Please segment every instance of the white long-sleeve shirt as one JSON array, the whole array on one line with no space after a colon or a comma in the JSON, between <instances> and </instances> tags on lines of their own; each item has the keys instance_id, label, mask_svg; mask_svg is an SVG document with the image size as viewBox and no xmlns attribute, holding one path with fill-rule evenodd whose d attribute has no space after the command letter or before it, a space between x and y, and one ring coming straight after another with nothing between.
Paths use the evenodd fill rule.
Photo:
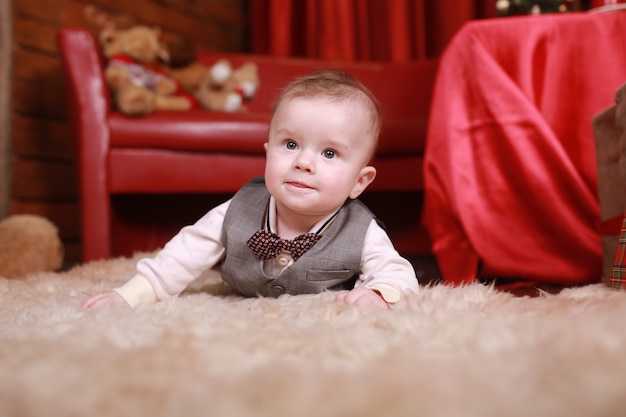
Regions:
<instances>
[{"instance_id":1,"label":"white long-sleeve shirt","mask_svg":"<svg viewBox=\"0 0 626 417\"><path fill-rule=\"evenodd\" d=\"M159 251L154 258L144 258L137 263L137 274L124 285L114 290L120 294L131 307L144 303L150 303L180 294L188 285L205 271L217 265L222 259L225 253L225 248L221 240L224 217L230 204L230 200L209 211L193 225L186 226ZM385 231L373 219L369 226L365 237L361 261L360 274L355 286L363 286L378 291L387 302L392 303L398 301L402 292L417 292L419 288L415 273L410 263L398 254ZM277 276L294 262L288 252L282 252L278 257L264 262L264 271L271 276ZM272 196L270 200L270 221L272 229L276 231L275 210L275 202ZM317 230L328 219L326 217L312 227L311 231Z\"/></svg>"}]
</instances>

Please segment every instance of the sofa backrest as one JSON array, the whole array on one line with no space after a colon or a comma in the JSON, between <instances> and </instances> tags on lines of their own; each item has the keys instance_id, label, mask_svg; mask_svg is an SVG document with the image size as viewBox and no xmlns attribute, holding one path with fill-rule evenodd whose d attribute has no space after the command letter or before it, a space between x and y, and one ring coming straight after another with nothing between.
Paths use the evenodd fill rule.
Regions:
<instances>
[{"instance_id":1,"label":"sofa backrest","mask_svg":"<svg viewBox=\"0 0 626 417\"><path fill-rule=\"evenodd\" d=\"M222 58L228 59L235 69L246 62L254 62L258 66L260 85L258 93L248 106L250 111L268 111L282 88L296 77L319 69L330 68L340 69L348 73L370 88L381 104L384 121L381 143L385 146L398 147L393 142L400 140L402 135L396 134L393 130L419 131L416 145L422 150L425 137L433 86L439 60L425 60L402 63L327 61L299 58L289 58L260 55L204 53L198 56L198 61L209 67Z\"/></svg>"},{"instance_id":2,"label":"sofa backrest","mask_svg":"<svg viewBox=\"0 0 626 417\"><path fill-rule=\"evenodd\" d=\"M258 66L260 85L257 95L248 104L249 111L267 113L281 89L295 77L324 68L336 68L347 72L369 87L380 102L383 115L383 129L380 142L382 151L407 151L407 141L410 145L408 150L412 152L423 150L425 142L432 90L438 64L438 60L426 60L398 63L335 61L325 61L301 58L288 58L263 55L219 53L200 53L197 62L209 67L222 58L227 59L235 69L246 62L254 62ZM99 46L90 32L82 28L64 28L59 31L58 37L66 70L68 94L71 109L79 107L81 111L71 111L74 116L80 114L98 118L105 118L108 112L113 111L111 97L107 88L103 73L104 64Z\"/></svg>"},{"instance_id":3,"label":"sofa backrest","mask_svg":"<svg viewBox=\"0 0 626 417\"><path fill-rule=\"evenodd\" d=\"M212 66L219 58L227 58L235 68L246 62L253 62L257 64L259 71L260 89L258 94L249 106L251 110L267 110L283 86L298 76L320 69L331 68L343 70L358 79L371 89L382 104L385 110L400 117L421 115L428 114L430 93L432 89L437 64L437 60L427 60L404 63L363 62L341 61L327 61L299 58L288 58L263 55L237 54L203 53L198 56L198 61L207 66Z\"/></svg>"}]
</instances>

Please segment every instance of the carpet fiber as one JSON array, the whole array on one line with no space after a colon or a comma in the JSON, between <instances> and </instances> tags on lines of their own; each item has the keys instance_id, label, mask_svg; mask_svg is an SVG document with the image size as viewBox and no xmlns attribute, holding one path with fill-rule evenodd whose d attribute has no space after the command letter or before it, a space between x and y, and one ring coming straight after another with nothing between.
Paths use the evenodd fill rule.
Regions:
<instances>
[{"instance_id":1,"label":"carpet fiber","mask_svg":"<svg viewBox=\"0 0 626 417\"><path fill-rule=\"evenodd\" d=\"M63 273L38 274L22 280L0 280L0 416L212 416L229 417L248 416L287 417L310 416L464 416L626 416L626 294L597 284L534 298L513 296L478 284L457 288L439 285L425 288L387 311L335 304L332 294L282 297L278 299L245 299L231 294L214 272L200 279L180 297L133 310L117 305L91 311L76 307L85 296L125 282L133 272L136 259L122 258L85 264Z\"/></svg>"}]
</instances>

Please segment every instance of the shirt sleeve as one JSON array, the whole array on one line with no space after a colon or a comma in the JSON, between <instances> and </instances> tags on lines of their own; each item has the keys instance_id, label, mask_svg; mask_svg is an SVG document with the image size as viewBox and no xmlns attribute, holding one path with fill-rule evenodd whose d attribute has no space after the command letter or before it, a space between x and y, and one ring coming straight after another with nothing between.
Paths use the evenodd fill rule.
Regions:
<instances>
[{"instance_id":1,"label":"shirt sleeve","mask_svg":"<svg viewBox=\"0 0 626 417\"><path fill-rule=\"evenodd\" d=\"M140 260L137 265L137 272L150 283L157 300L162 300L180 294L187 286L204 272L217 264L223 258L225 250L222 240L222 230L225 214L230 204L230 200L211 210L194 224L183 228L152 258L145 258ZM124 297L125 291L117 291ZM142 285L137 284L138 288L146 288Z\"/></svg>"},{"instance_id":2,"label":"shirt sleeve","mask_svg":"<svg viewBox=\"0 0 626 417\"><path fill-rule=\"evenodd\" d=\"M355 286L362 286L378 291L385 301L389 303L396 303L400 298L402 292L408 292L415 293L419 291L418 281L414 270L409 261L399 255L386 232L379 226L374 218L370 224L364 241L360 277Z\"/></svg>"},{"instance_id":3,"label":"shirt sleeve","mask_svg":"<svg viewBox=\"0 0 626 417\"><path fill-rule=\"evenodd\" d=\"M120 287L112 289L116 292L126 301L131 308L133 308L140 304L152 304L158 300L154 289L148 280L141 274L136 274L133 278Z\"/></svg>"}]
</instances>

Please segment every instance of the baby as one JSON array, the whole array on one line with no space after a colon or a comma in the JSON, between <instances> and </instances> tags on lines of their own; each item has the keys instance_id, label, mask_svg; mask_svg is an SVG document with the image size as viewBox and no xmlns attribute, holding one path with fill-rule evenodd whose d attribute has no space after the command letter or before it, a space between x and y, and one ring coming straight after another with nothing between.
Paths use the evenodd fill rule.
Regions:
<instances>
[{"instance_id":1,"label":"baby","mask_svg":"<svg viewBox=\"0 0 626 417\"><path fill-rule=\"evenodd\" d=\"M339 71L325 70L298 78L287 86L277 100L271 119L268 140L265 144L266 164L264 177L254 179L239 190L232 199L212 209L194 224L183 228L154 257L140 260L137 265L137 274L121 287L89 297L80 306L91 308L113 301L126 302L131 308L142 303L151 303L177 295L206 270L220 263L223 280L242 296L276 297L282 294L307 294L330 290L338 290L337 302L386 307L400 299L403 292L418 292L418 282L411 264L397 253L388 236L375 217L357 198L375 178L376 170L369 163L373 157L381 127L381 118L377 101L370 91L357 80Z\"/></svg>"}]
</instances>

